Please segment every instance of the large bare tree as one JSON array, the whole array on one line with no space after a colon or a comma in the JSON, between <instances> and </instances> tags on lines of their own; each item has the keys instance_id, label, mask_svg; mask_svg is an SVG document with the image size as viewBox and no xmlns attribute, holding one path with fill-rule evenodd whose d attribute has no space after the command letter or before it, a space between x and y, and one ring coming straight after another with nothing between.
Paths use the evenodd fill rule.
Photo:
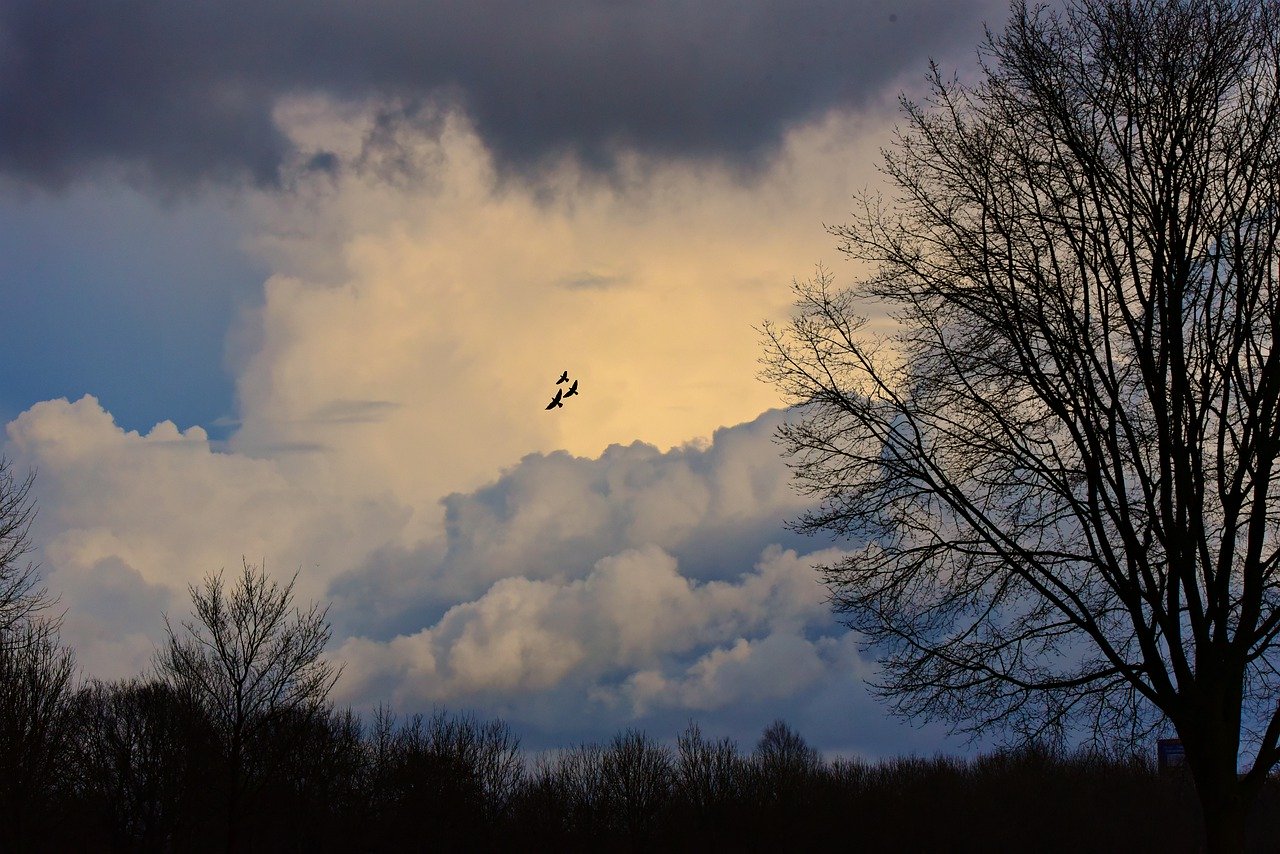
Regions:
<instances>
[{"instance_id":1,"label":"large bare tree","mask_svg":"<svg viewBox=\"0 0 1280 854\"><path fill-rule=\"evenodd\" d=\"M928 100L903 103L905 125L884 157L891 198L863 196L852 224L832 229L844 252L873 271L848 288L826 271L798 287L798 311L789 325L765 327L765 372L797 405L796 417L780 434L801 487L820 500L799 527L834 532L860 544L851 557L823 568L837 611L883 655L882 690L899 714L947 720L965 731L1138 740L1170 725L1181 737L1201 801L1211 850L1239 850L1245 813L1280 755L1280 704L1277 689L1280 403L1280 4L1273 0L1072 0L1059 13L1014 2L1005 30L987 35L977 81L967 85L933 70Z\"/></svg>"}]
</instances>

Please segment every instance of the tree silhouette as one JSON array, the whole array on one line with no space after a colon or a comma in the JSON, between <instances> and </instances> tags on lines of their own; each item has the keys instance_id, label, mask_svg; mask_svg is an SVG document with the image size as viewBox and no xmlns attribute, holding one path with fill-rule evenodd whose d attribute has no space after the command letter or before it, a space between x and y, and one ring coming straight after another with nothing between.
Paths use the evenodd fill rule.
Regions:
<instances>
[{"instance_id":1,"label":"tree silhouette","mask_svg":"<svg viewBox=\"0 0 1280 854\"><path fill-rule=\"evenodd\" d=\"M412 715L400 725L387 707L379 707L373 720L370 756L370 788L372 811L381 827L382 847L392 851L409 846L420 837L423 821L431 823L435 839L445 847L491 847L494 840L485 836L494 833L505 819L521 784L524 770L518 740L503 721L482 721L473 715L450 715L440 710L428 717Z\"/></svg>"},{"instance_id":2,"label":"tree silhouette","mask_svg":"<svg viewBox=\"0 0 1280 854\"><path fill-rule=\"evenodd\" d=\"M35 506L30 491L34 481L34 473L30 473L22 480L15 479L11 471L11 463L5 458L0 456L0 642L15 643L29 635L21 626L52 603L44 588L37 587L36 566L24 558L32 551L30 528L35 516Z\"/></svg>"},{"instance_id":3,"label":"tree silhouette","mask_svg":"<svg viewBox=\"0 0 1280 854\"><path fill-rule=\"evenodd\" d=\"M351 710L318 712L306 707L273 714L254 740L259 770L253 797L252 848L262 850L370 850L367 829L355 826L352 819L368 816L370 797L376 795L376 781L365 773L367 759L360 720Z\"/></svg>"},{"instance_id":4,"label":"tree silhouette","mask_svg":"<svg viewBox=\"0 0 1280 854\"><path fill-rule=\"evenodd\" d=\"M49 809L60 780L70 730L69 717L74 659L72 652L58 643L55 625L29 619L7 631L0 642L0 770L0 850L27 848L39 836L36 827Z\"/></svg>"},{"instance_id":5,"label":"tree silhouette","mask_svg":"<svg viewBox=\"0 0 1280 854\"><path fill-rule=\"evenodd\" d=\"M263 755L261 738L281 715L318 715L326 712L327 695L340 673L320 656L331 635L326 609L314 604L305 612L292 607L295 576L283 587L268 578L264 570L246 562L233 588L225 591L222 572L206 576L201 586L190 585L194 620L184 621L178 631L165 619L169 643L157 656L158 669L175 688L193 699L208 716L226 765L227 848L239 848L245 795L260 770L258 763Z\"/></svg>"},{"instance_id":6,"label":"tree silhouette","mask_svg":"<svg viewBox=\"0 0 1280 854\"><path fill-rule=\"evenodd\" d=\"M876 270L851 288L839 290L826 270L798 288L799 314L785 327L766 326L765 374L798 405L798 418L779 431L801 486L822 501L798 527L833 532L862 543L854 556L823 568L838 612L884 654L881 688L899 714L944 719L972 733L1000 729L1018 738L1088 732L1097 740L1140 739L1170 724L1183 740L1213 851L1239 850L1244 813L1280 757L1276 636L1280 629L1276 485L1280 435L1280 289L1280 5L1273 0L1076 0L1061 14L1016 3L1003 34L988 34L980 80L970 87L932 71L932 97L924 105L903 101L907 126L884 159L895 202L865 197L853 225L833 229L845 253ZM885 331L858 314L875 300L896 324ZM1242 749L1253 766L1238 777Z\"/></svg>"},{"instance_id":7,"label":"tree silhouette","mask_svg":"<svg viewBox=\"0 0 1280 854\"><path fill-rule=\"evenodd\" d=\"M52 802L67 745L69 704L75 655L58 641L59 620L42 613L52 602L45 589L37 586L36 566L25 558L32 551L30 528L36 512L31 492L34 473L19 481L13 477L8 460L0 456L0 770L0 847L23 847L39 834L34 828Z\"/></svg>"},{"instance_id":8,"label":"tree silhouette","mask_svg":"<svg viewBox=\"0 0 1280 854\"><path fill-rule=\"evenodd\" d=\"M159 850L187 848L209 832L202 820L208 813L208 779L216 768L208 747L214 738L202 709L164 681L135 679L118 683L90 682L81 688L73 700L72 775L83 808L104 827L113 846L121 850Z\"/></svg>"},{"instance_id":9,"label":"tree silhouette","mask_svg":"<svg viewBox=\"0 0 1280 854\"><path fill-rule=\"evenodd\" d=\"M774 801L795 801L800 794L811 787L812 781L823 768L822 758L819 752L808 744L800 734L793 730L783 720L777 719L764 730L755 750L754 757L757 771L760 776L763 796Z\"/></svg>"},{"instance_id":10,"label":"tree silhouette","mask_svg":"<svg viewBox=\"0 0 1280 854\"><path fill-rule=\"evenodd\" d=\"M672 793L674 764L671 750L655 743L641 731L629 729L614 736L601 758L601 781L607 810L614 830L635 845L644 847L657 826L659 817L668 806Z\"/></svg>"},{"instance_id":11,"label":"tree silhouette","mask_svg":"<svg viewBox=\"0 0 1280 854\"><path fill-rule=\"evenodd\" d=\"M703 736L701 728L692 721L677 738L676 788L680 798L699 818L722 822L726 816L726 807L737 801L742 795L743 762L733 739L725 738L713 742Z\"/></svg>"}]
</instances>

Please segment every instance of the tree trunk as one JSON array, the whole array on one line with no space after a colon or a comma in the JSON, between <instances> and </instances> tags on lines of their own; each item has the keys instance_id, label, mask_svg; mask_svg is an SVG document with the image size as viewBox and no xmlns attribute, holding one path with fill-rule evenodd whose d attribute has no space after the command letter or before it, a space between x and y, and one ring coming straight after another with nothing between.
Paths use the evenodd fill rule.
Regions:
<instances>
[{"instance_id":1,"label":"tree trunk","mask_svg":"<svg viewBox=\"0 0 1280 854\"><path fill-rule=\"evenodd\" d=\"M1201 807L1205 831L1206 849L1209 854L1239 854L1244 851L1245 820L1250 800L1238 774L1239 740L1238 718L1228 715L1204 722L1184 743Z\"/></svg>"},{"instance_id":2,"label":"tree trunk","mask_svg":"<svg viewBox=\"0 0 1280 854\"><path fill-rule=\"evenodd\" d=\"M1246 810L1237 787L1233 781L1228 792L1201 792L1200 797L1206 834L1206 849L1209 854L1242 854L1245 849L1245 820ZM1201 786L1197 783L1198 791Z\"/></svg>"},{"instance_id":3,"label":"tree trunk","mask_svg":"<svg viewBox=\"0 0 1280 854\"><path fill-rule=\"evenodd\" d=\"M231 854L236 854L241 848L240 832L242 775L243 771L243 741L237 726L232 738L230 762L230 783L227 801L227 851Z\"/></svg>"}]
</instances>

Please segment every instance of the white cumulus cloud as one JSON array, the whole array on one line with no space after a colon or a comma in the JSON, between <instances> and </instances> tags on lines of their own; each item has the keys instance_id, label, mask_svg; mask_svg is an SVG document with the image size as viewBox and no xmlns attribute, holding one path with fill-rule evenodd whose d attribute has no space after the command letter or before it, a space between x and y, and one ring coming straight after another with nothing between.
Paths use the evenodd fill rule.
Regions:
<instances>
[{"instance_id":1,"label":"white cumulus cloud","mask_svg":"<svg viewBox=\"0 0 1280 854\"><path fill-rule=\"evenodd\" d=\"M415 634L379 644L355 637L338 651L339 657L360 662L343 688L353 700L369 694L369 686L397 683L390 699L401 703L472 702L498 695L543 691L570 679L589 695L621 673L639 674L719 644L749 644L746 638L761 638L769 651L806 628L830 629L830 617L812 568L793 553L770 547L758 565L734 581L699 582L682 574L674 558L654 545L600 559L584 578L536 580L517 575L497 581L477 599L452 606L437 623ZM715 708L716 700L704 698L691 707ZM779 677L793 681L795 672Z\"/></svg>"},{"instance_id":2,"label":"white cumulus cloud","mask_svg":"<svg viewBox=\"0 0 1280 854\"><path fill-rule=\"evenodd\" d=\"M781 417L773 390L755 380L759 343L752 326L788 310L788 281L833 254L821 223L843 220L851 192L873 179L874 150L888 123L839 115L791 132L777 157L749 176L713 165L628 159L607 179L563 163L533 178L499 175L479 138L460 115L443 112L431 127L397 130L396 157L416 177L397 181L367 156L373 111L301 99L281 108L280 124L302 148L323 142L345 168L306 180L291 192L247 200L260 232L253 249L274 271L227 341L238 397L237 428L225 442L213 442L202 428L164 421L145 431L124 430L94 396L37 403L8 424L4 453L39 472L37 537L45 579L66 612L64 635L92 676L126 677L146 668L164 630L160 613L185 614L187 585L244 557L282 578L297 572L299 598L332 602L333 656L347 664L339 699L363 706L389 699L407 711L437 703L472 704L550 739L574 739L640 720L667 731L690 713L717 715L724 726L749 731L779 715L823 725L830 742L844 712L881 722L857 680L867 670L850 635L833 620L812 567L821 548L782 527L803 508L771 436ZM569 369L582 389L562 410L543 411L560 371Z\"/></svg>"}]
</instances>

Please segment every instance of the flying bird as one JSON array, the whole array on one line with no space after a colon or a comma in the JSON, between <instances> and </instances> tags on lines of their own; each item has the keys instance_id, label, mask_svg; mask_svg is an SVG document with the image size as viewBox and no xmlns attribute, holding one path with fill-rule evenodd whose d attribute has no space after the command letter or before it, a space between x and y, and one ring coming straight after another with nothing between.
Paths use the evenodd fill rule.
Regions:
<instances>
[{"instance_id":1,"label":"flying bird","mask_svg":"<svg viewBox=\"0 0 1280 854\"><path fill-rule=\"evenodd\" d=\"M564 371L556 383L558 385L565 382L569 381L569 376L567 371Z\"/></svg>"},{"instance_id":2,"label":"flying bird","mask_svg":"<svg viewBox=\"0 0 1280 854\"><path fill-rule=\"evenodd\" d=\"M578 394L578 380L574 380L568 391L565 393L564 397L574 396Z\"/></svg>"},{"instance_id":3,"label":"flying bird","mask_svg":"<svg viewBox=\"0 0 1280 854\"><path fill-rule=\"evenodd\" d=\"M546 406L546 410L550 410L557 407L563 407L561 400L563 393L563 389L557 391L555 396L550 403Z\"/></svg>"}]
</instances>

